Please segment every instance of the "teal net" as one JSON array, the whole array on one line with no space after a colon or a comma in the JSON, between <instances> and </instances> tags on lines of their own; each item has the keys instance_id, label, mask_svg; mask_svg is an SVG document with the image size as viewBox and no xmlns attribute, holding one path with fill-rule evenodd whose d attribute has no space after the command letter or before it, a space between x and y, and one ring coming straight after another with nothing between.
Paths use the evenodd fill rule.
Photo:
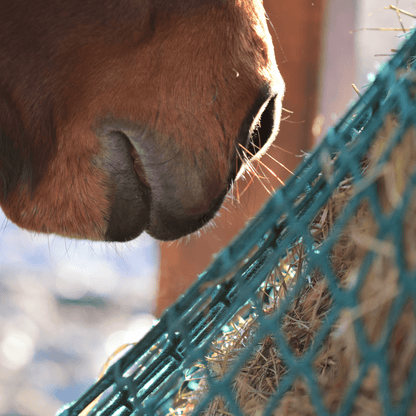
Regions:
<instances>
[{"instance_id":1,"label":"teal net","mask_svg":"<svg viewBox=\"0 0 416 416\"><path fill-rule=\"evenodd\" d=\"M103 393L88 415L235 415L416 415L416 192L416 34L412 34L359 100L298 168L287 184L276 192L237 238L219 254L194 285L169 308L147 335L109 368L104 376L80 398L60 411L61 416L78 415Z\"/></svg>"}]
</instances>

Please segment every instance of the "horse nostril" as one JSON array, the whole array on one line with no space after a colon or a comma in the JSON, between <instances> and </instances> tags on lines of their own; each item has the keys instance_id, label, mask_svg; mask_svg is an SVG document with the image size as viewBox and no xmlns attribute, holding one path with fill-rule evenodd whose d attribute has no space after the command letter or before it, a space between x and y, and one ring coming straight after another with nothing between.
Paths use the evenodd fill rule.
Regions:
<instances>
[{"instance_id":1,"label":"horse nostril","mask_svg":"<svg viewBox=\"0 0 416 416\"><path fill-rule=\"evenodd\" d=\"M281 96L278 94L271 95L268 88L263 88L250 111L247 115L240 129L237 146L237 152L238 156L236 170L234 173L237 179L244 171L244 161L250 160L254 157L259 158L267 151L274 139L277 133L280 119L280 102Z\"/></svg>"},{"instance_id":2,"label":"horse nostril","mask_svg":"<svg viewBox=\"0 0 416 416\"><path fill-rule=\"evenodd\" d=\"M275 120L276 106L276 95L270 99L267 105L260 117L255 127L247 145L248 155L249 158L257 154L271 137L274 133Z\"/></svg>"}]
</instances>

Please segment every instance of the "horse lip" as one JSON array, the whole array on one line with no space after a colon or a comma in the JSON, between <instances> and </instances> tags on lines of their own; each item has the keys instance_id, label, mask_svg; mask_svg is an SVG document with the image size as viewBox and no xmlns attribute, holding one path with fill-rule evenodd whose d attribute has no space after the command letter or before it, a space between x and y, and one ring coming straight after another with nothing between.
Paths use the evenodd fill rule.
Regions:
<instances>
[{"instance_id":1,"label":"horse lip","mask_svg":"<svg viewBox=\"0 0 416 416\"><path fill-rule=\"evenodd\" d=\"M119 128L111 123L103 124L94 130L102 144L102 154L100 158L100 167L108 174L109 208L107 223L107 229L104 236L104 241L118 241L122 242L131 240L139 236L146 228L150 219L151 193L143 180L144 176L138 177L139 168L135 169L140 159L135 160L132 154L132 144L128 136Z\"/></svg>"}]
</instances>

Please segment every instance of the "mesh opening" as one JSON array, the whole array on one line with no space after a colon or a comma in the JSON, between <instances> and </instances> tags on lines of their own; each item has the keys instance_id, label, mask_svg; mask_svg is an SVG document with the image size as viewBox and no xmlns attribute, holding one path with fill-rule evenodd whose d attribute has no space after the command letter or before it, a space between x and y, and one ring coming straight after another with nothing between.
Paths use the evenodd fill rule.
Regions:
<instances>
[{"instance_id":1,"label":"mesh opening","mask_svg":"<svg viewBox=\"0 0 416 416\"><path fill-rule=\"evenodd\" d=\"M235 240L225 249L175 305L165 312L158 324L124 356L109 368L106 374L78 400L61 411L62 416L77 415L104 391L112 386L112 392L96 404L90 415L230 415L237 416L324 415L416 415L416 284L415 202L416 170L416 69L413 57L416 53L416 34L413 34L385 67L368 90L314 151L299 167L286 186L275 193L259 214Z\"/></svg>"}]
</instances>

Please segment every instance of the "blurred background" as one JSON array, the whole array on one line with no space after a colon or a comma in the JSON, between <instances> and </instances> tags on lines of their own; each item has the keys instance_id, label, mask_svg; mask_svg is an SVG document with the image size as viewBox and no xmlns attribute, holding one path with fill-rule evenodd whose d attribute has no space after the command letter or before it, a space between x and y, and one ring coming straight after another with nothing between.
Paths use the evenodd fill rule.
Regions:
<instances>
[{"instance_id":1,"label":"blurred background","mask_svg":"<svg viewBox=\"0 0 416 416\"><path fill-rule=\"evenodd\" d=\"M157 291L157 277L161 270L160 245L146 234L129 244L109 244L75 241L53 236L36 235L20 229L8 221L0 210L0 415L38 416L53 415L62 404L75 400L94 382L107 358L120 345L139 340L155 322L155 295ZM320 29L317 35L319 42L318 70L310 70L309 76L316 79L316 103L311 103L308 117L302 114L290 100L295 94L292 87L288 82L284 107L293 112L287 121L282 122L282 135L288 125L295 131L306 127L314 140L318 140L358 96L351 86L353 82L362 92L402 39L401 32L360 30L364 28L400 28L397 12L384 9L392 3L382 0L324 0L315 2L322 7ZM277 61L284 78L293 60L290 37L282 28L289 17L283 12L279 13L274 9L282 0L269 0L264 2L278 38L275 43ZM300 11L316 7L313 0L290 1L294 20L288 20L294 31L305 30L305 24L295 20ZM416 2L409 0L391 0L393 5L412 13L416 13ZM413 27L415 18L401 16L406 28ZM175 255L178 243L166 246ZM195 270L202 270L207 264L200 262ZM180 272L187 270L187 263L182 261ZM298 52L299 66L302 60L302 50L294 50ZM191 247L194 240L179 244ZM285 137L279 145L285 149ZM308 110L306 99L300 99ZM307 117L311 120L310 125L305 121ZM308 69L302 68L307 76ZM198 243L203 246L203 239Z\"/></svg>"}]
</instances>

